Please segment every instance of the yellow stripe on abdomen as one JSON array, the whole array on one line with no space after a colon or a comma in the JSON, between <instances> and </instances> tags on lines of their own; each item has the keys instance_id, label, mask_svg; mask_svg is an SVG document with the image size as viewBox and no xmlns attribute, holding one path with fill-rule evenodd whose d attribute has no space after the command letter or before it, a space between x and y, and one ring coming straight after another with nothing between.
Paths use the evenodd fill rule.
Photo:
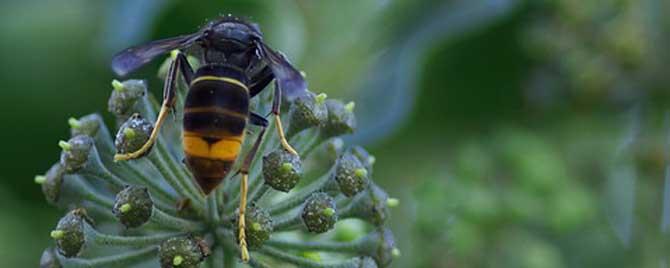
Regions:
<instances>
[{"instance_id":1,"label":"yellow stripe on abdomen","mask_svg":"<svg viewBox=\"0 0 670 268\"><path fill-rule=\"evenodd\" d=\"M234 161L239 153L241 148L241 144L243 139L243 135L235 136L225 137L213 143L209 143L201 137L196 135L191 135L185 134L183 138L183 144L185 153L191 156L200 157L210 159Z\"/></svg>"}]
</instances>

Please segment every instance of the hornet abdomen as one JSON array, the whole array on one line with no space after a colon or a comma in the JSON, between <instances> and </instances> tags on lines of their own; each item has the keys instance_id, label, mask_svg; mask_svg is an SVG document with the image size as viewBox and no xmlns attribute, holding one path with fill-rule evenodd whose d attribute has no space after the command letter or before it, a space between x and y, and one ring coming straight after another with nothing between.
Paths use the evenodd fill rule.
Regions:
<instances>
[{"instance_id":1,"label":"hornet abdomen","mask_svg":"<svg viewBox=\"0 0 670 268\"><path fill-rule=\"evenodd\" d=\"M244 138L244 133L249 112L249 96L246 78L242 72L231 66L212 65L200 68L195 75L191 83L184 105L183 132L183 143L186 164L204 193L209 194L223 179L230 170L240 151Z\"/></svg>"}]
</instances>

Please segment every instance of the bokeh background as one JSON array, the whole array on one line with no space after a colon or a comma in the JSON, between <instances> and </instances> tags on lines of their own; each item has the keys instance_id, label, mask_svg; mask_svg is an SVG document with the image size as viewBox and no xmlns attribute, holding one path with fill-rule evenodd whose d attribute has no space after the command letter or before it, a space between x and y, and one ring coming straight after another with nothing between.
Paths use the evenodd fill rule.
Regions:
<instances>
[{"instance_id":1,"label":"bokeh background","mask_svg":"<svg viewBox=\"0 0 670 268\"><path fill-rule=\"evenodd\" d=\"M46 204L32 176L43 173L59 156L58 139L68 138L67 118L97 111L105 114L113 76L108 66L112 54L126 46L195 30L211 18L228 13L249 17L260 24L270 44L283 51L306 73L312 91L355 102L360 128L347 142L363 143L376 156L375 181L401 200L390 221L402 256L395 260L393 267L668 267L670 260L670 80L670 2L662 0L458 0L230 1L122 0L118 1L54 0L5 0L0 3L0 191L0 259L3 267L36 267L42 250L51 242L48 234L62 213ZM147 80L155 94L162 87L155 77L156 63L133 75Z\"/></svg>"}]
</instances>

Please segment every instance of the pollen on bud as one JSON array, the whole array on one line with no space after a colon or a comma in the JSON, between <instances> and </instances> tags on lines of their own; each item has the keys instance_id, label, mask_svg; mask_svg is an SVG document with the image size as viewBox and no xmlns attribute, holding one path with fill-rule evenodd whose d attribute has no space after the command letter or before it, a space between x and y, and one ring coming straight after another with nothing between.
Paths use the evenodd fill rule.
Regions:
<instances>
[{"instance_id":1,"label":"pollen on bud","mask_svg":"<svg viewBox=\"0 0 670 268\"><path fill-rule=\"evenodd\" d=\"M87 161L89 157L91 150L93 146L93 141L91 137L83 135L79 135L72 138L68 142L60 141L59 144L63 150L61 154L60 163L65 169L69 173L75 172L83 168Z\"/></svg>"},{"instance_id":2,"label":"pollen on bud","mask_svg":"<svg viewBox=\"0 0 670 268\"><path fill-rule=\"evenodd\" d=\"M111 84L114 90L118 91L122 91L125 90L124 84L119 81L115 79L113 80L112 80Z\"/></svg>"},{"instance_id":3,"label":"pollen on bud","mask_svg":"<svg viewBox=\"0 0 670 268\"><path fill-rule=\"evenodd\" d=\"M209 247L207 245L202 239L190 236L181 236L179 237L174 237L167 240L162 243L159 248L159 258L161 267L165 268L180 267L198 267L210 253Z\"/></svg>"},{"instance_id":4,"label":"pollen on bud","mask_svg":"<svg viewBox=\"0 0 670 268\"><path fill-rule=\"evenodd\" d=\"M81 122L77 119L73 117L72 117L68 119L68 124L69 124L71 128L76 129L81 127Z\"/></svg>"},{"instance_id":5,"label":"pollen on bud","mask_svg":"<svg viewBox=\"0 0 670 268\"><path fill-rule=\"evenodd\" d=\"M345 106L341 101L332 99L327 99L325 103L328 113L328 118L324 127L326 137L331 137L343 135L352 133L356 127L356 121L355 117L353 113L353 102L351 102Z\"/></svg>"},{"instance_id":6,"label":"pollen on bud","mask_svg":"<svg viewBox=\"0 0 670 268\"><path fill-rule=\"evenodd\" d=\"M74 209L60 219L55 230L50 233L51 236L56 242L57 247L60 254L68 258L76 256L80 253L85 243L84 226L85 222L89 221L84 209Z\"/></svg>"},{"instance_id":7,"label":"pollen on bud","mask_svg":"<svg viewBox=\"0 0 670 268\"><path fill-rule=\"evenodd\" d=\"M318 192L311 195L306 201L302 211L302 216L303 222L309 231L315 233L323 233L332 229L339 218L336 213L336 204L332 197L325 193L321 192Z\"/></svg>"},{"instance_id":8,"label":"pollen on bud","mask_svg":"<svg viewBox=\"0 0 670 268\"><path fill-rule=\"evenodd\" d=\"M347 103L344 107L347 112L352 113L353 113L355 106L355 102L351 101L352 102Z\"/></svg>"},{"instance_id":9,"label":"pollen on bud","mask_svg":"<svg viewBox=\"0 0 670 268\"><path fill-rule=\"evenodd\" d=\"M323 93L321 93L317 95L315 99L316 103L320 105L320 104L324 104L326 99L327 99L327 94Z\"/></svg>"},{"instance_id":10,"label":"pollen on bud","mask_svg":"<svg viewBox=\"0 0 670 268\"><path fill-rule=\"evenodd\" d=\"M393 207L397 207L398 206L400 202L399 199L395 198L388 198L386 202L387 202L387 206L393 208Z\"/></svg>"},{"instance_id":11,"label":"pollen on bud","mask_svg":"<svg viewBox=\"0 0 670 268\"><path fill-rule=\"evenodd\" d=\"M287 192L294 188L299 181L303 173L301 161L299 157L282 149L278 149L263 157L263 161L262 170L264 179L266 184L279 191Z\"/></svg>"},{"instance_id":12,"label":"pollen on bud","mask_svg":"<svg viewBox=\"0 0 670 268\"><path fill-rule=\"evenodd\" d=\"M58 259L55 251L53 248L49 247L43 251L42 255L40 259L40 268L60 268L62 267Z\"/></svg>"},{"instance_id":13,"label":"pollen on bud","mask_svg":"<svg viewBox=\"0 0 670 268\"><path fill-rule=\"evenodd\" d=\"M60 195L61 188L63 183L63 178L65 171L63 167L60 163L56 163L47 171L46 175L42 176L36 176L35 181L41 185L42 191L47 201L51 204L56 204L59 199Z\"/></svg>"},{"instance_id":14,"label":"pollen on bud","mask_svg":"<svg viewBox=\"0 0 670 268\"><path fill-rule=\"evenodd\" d=\"M69 151L71 148L71 144L70 144L67 142L62 140L58 142L58 146L63 150L65 151Z\"/></svg>"},{"instance_id":15,"label":"pollen on bud","mask_svg":"<svg viewBox=\"0 0 670 268\"><path fill-rule=\"evenodd\" d=\"M126 121L121 125L115 139L115 145L117 152L122 154L134 152L138 150L148 141L153 130L153 124L137 113L134 114Z\"/></svg>"},{"instance_id":16,"label":"pollen on bud","mask_svg":"<svg viewBox=\"0 0 670 268\"><path fill-rule=\"evenodd\" d=\"M114 214L125 227L130 228L139 227L148 221L152 214L153 210L153 202L148 192L147 188L139 186L127 186L117 194L114 206L112 210Z\"/></svg>"},{"instance_id":17,"label":"pollen on bud","mask_svg":"<svg viewBox=\"0 0 670 268\"><path fill-rule=\"evenodd\" d=\"M116 81L112 83L114 89L108 101L108 110L115 115L118 120L123 121L136 111L137 111L136 106L147 91L146 83L142 80L129 80L122 82Z\"/></svg>"},{"instance_id":18,"label":"pollen on bud","mask_svg":"<svg viewBox=\"0 0 670 268\"><path fill-rule=\"evenodd\" d=\"M245 220L246 226L245 228L247 244L250 249L256 249L261 247L265 241L269 239L273 229L273 222L270 213L264 209L252 204L247 209L245 213ZM232 219L233 226L238 227L238 214ZM235 228L235 237L239 237L239 228Z\"/></svg>"},{"instance_id":19,"label":"pollen on bud","mask_svg":"<svg viewBox=\"0 0 670 268\"><path fill-rule=\"evenodd\" d=\"M376 160L374 156L373 156L362 147L360 146L354 146L351 150L352 152L365 167L365 168L370 175L372 172L372 168Z\"/></svg>"},{"instance_id":20,"label":"pollen on bud","mask_svg":"<svg viewBox=\"0 0 670 268\"><path fill-rule=\"evenodd\" d=\"M314 93L308 92L308 94L302 95L294 100L289 111L290 125L287 134L289 137L305 129L321 125L325 123L328 117L328 111L323 101L317 101L317 97Z\"/></svg>"},{"instance_id":21,"label":"pollen on bud","mask_svg":"<svg viewBox=\"0 0 670 268\"><path fill-rule=\"evenodd\" d=\"M44 183L46 181L46 177L42 175L36 175L34 179L34 181L36 184L40 184L40 185Z\"/></svg>"},{"instance_id":22,"label":"pollen on bud","mask_svg":"<svg viewBox=\"0 0 670 268\"><path fill-rule=\"evenodd\" d=\"M367 175L368 175L366 170L362 163L349 151L347 151L338 158L335 168L335 172L333 174L334 178L339 186L341 192L348 197L352 197L366 188L369 182Z\"/></svg>"},{"instance_id":23,"label":"pollen on bud","mask_svg":"<svg viewBox=\"0 0 670 268\"><path fill-rule=\"evenodd\" d=\"M395 241L392 232L387 228L378 228L377 230L369 234L363 238L363 242L360 251L360 253L364 254L373 258L379 267L388 267L395 256L400 254L400 251L395 246Z\"/></svg>"}]
</instances>

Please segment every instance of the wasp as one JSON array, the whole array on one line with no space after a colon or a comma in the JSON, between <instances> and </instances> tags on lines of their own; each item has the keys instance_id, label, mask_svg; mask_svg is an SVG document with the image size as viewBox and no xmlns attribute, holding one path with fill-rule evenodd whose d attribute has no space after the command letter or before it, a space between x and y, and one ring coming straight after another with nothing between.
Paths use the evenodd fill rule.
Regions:
<instances>
[{"instance_id":1,"label":"wasp","mask_svg":"<svg viewBox=\"0 0 670 268\"><path fill-rule=\"evenodd\" d=\"M288 61L284 55L265 44L259 25L229 15L210 22L194 33L149 42L145 44L128 48L115 55L111 65L114 72L120 76L124 76L160 56L170 52L174 53L164 84L162 104L152 132L147 142L135 152L115 155L115 160L120 161L141 157L150 151L167 116L176 104L175 86L179 73L188 87L183 109L183 147L186 166L205 195L213 191L230 171L238 156L245 138L245 131L247 124L258 125L261 129L255 142L242 162L239 172L242 176L240 193L238 237L242 261L249 259L245 236L245 217L248 173L250 165L264 136L268 122L263 116L249 110L249 100L261 92L274 80L275 87L272 105L272 112L280 141L284 149L293 154L298 154L286 140L279 115L282 95L289 101L307 92L307 85L301 73ZM202 63L201 67L194 71L181 50L195 48Z\"/></svg>"}]
</instances>

